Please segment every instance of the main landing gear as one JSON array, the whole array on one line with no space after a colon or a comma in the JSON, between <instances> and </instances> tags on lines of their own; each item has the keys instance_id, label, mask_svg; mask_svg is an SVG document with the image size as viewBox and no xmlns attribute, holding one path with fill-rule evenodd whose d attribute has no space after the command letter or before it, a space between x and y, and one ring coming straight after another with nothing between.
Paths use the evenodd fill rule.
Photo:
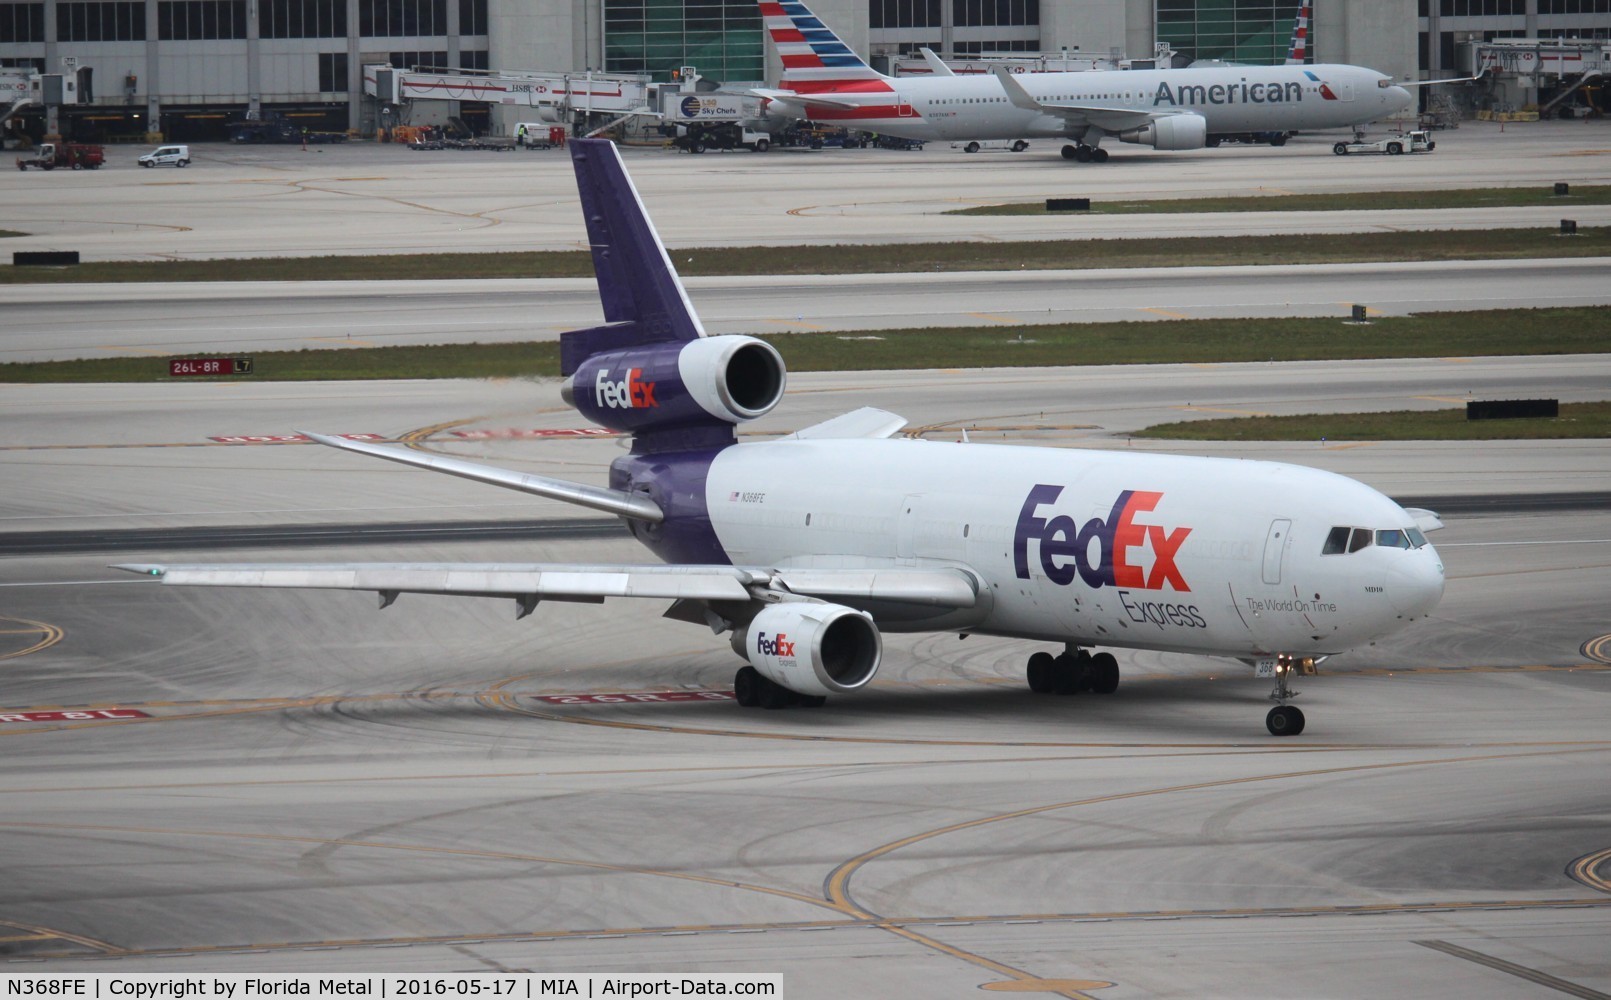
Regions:
<instances>
[{"instance_id":1,"label":"main landing gear","mask_svg":"<svg viewBox=\"0 0 1611 1000\"><path fill-rule=\"evenodd\" d=\"M1099 147L1090 146L1082 144L1069 144L1062 147L1061 154L1064 159L1084 163L1105 163L1109 158L1108 151Z\"/></svg>"},{"instance_id":2,"label":"main landing gear","mask_svg":"<svg viewBox=\"0 0 1611 1000\"><path fill-rule=\"evenodd\" d=\"M1292 657L1284 654L1277 658L1275 670L1275 685L1269 697L1279 703L1267 713L1266 723L1268 731L1275 736L1297 736L1303 731L1305 724L1304 714L1298 707L1284 703L1299 694L1290 688L1288 679L1295 667Z\"/></svg>"},{"instance_id":3,"label":"main landing gear","mask_svg":"<svg viewBox=\"0 0 1611 1000\"><path fill-rule=\"evenodd\" d=\"M752 666L746 665L738 670L734 679L734 691L735 699L741 707L758 707L773 710L795 707L813 708L822 707L826 702L826 696L814 696L802 695L772 681L764 676Z\"/></svg>"},{"instance_id":4,"label":"main landing gear","mask_svg":"<svg viewBox=\"0 0 1611 1000\"><path fill-rule=\"evenodd\" d=\"M1104 694L1112 694L1119 686L1120 674L1116 659L1109 653L1090 654L1087 650L1070 647L1057 657L1043 651L1030 655L1027 666L1027 680L1031 691L1038 694L1070 695L1082 691Z\"/></svg>"}]
</instances>

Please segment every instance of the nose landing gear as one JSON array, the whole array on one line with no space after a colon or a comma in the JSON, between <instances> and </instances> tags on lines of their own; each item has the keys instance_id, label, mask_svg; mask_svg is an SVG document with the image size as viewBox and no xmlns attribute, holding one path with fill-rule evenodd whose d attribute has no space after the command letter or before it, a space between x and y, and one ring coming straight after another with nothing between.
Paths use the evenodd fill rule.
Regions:
<instances>
[{"instance_id":1,"label":"nose landing gear","mask_svg":"<svg viewBox=\"0 0 1611 1000\"><path fill-rule=\"evenodd\" d=\"M1291 655L1283 654L1277 657L1274 671L1275 685L1269 697L1279 703L1267 713L1266 726L1272 736L1296 736L1303 731L1305 724L1304 715L1300 708L1284 703L1297 696L1298 692L1291 690L1287 680L1297 665Z\"/></svg>"}]
</instances>

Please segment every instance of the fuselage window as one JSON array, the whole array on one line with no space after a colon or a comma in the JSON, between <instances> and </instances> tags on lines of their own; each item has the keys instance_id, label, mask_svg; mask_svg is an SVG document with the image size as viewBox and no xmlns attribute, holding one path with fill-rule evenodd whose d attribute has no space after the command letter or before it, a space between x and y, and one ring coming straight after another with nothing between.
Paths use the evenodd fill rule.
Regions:
<instances>
[{"instance_id":1,"label":"fuselage window","mask_svg":"<svg viewBox=\"0 0 1611 1000\"><path fill-rule=\"evenodd\" d=\"M1322 551L1322 555L1341 554L1346 553L1351 529L1346 526L1332 528L1327 537Z\"/></svg>"},{"instance_id":2,"label":"fuselage window","mask_svg":"<svg viewBox=\"0 0 1611 1000\"><path fill-rule=\"evenodd\" d=\"M1373 534L1370 529L1360 528L1353 528L1348 552L1356 552L1371 545L1373 540Z\"/></svg>"}]
</instances>

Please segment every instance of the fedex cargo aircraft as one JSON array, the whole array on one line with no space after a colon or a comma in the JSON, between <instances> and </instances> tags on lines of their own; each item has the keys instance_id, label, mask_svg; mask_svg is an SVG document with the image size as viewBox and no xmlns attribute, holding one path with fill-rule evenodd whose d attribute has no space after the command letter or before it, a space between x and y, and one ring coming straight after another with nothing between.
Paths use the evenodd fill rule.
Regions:
<instances>
[{"instance_id":1,"label":"fedex cargo aircraft","mask_svg":"<svg viewBox=\"0 0 1611 1000\"><path fill-rule=\"evenodd\" d=\"M1041 694L1113 693L1119 685L1118 661L1103 647L1163 650L1236 658L1275 682L1267 725L1273 735L1296 735L1304 725L1287 680L1327 656L1378 639L1429 613L1443 594L1443 565L1422 532L1442 526L1430 511L1408 510L1360 482L1327 472L1268 462L905 439L903 418L872 407L854 411L775 440L738 442L735 426L768 413L783 400L787 371L776 349L758 338L707 335L611 142L581 139L570 146L606 323L562 336L563 395L582 415L631 437L631 450L612 463L608 486L575 483L399 448L309 434L326 445L617 514L661 564L379 563L118 566L175 585L324 588L375 591L384 609L406 592L510 599L523 618L543 600L600 601L611 596L670 599L667 616L726 634L745 664L734 677L736 699L745 706L821 705L828 695L853 696L876 678L884 633L945 632L1016 637L1047 645L1026 659L1027 686Z\"/></svg>"},{"instance_id":2,"label":"fedex cargo aircraft","mask_svg":"<svg viewBox=\"0 0 1611 1000\"><path fill-rule=\"evenodd\" d=\"M1406 112L1414 102L1410 92L1385 75L1363 67L1333 64L1264 66L1226 65L1175 69L1013 74L1000 67L990 76L887 77L874 71L803 3L796 0L760 0L761 17L784 65L779 88L754 91L797 117L920 140L1065 139L1062 156L1081 162L1105 162L1109 152L1100 145L1107 138L1169 150L1202 149L1213 136L1304 131L1354 126ZM1306 44L1306 22L1293 45Z\"/></svg>"}]
</instances>

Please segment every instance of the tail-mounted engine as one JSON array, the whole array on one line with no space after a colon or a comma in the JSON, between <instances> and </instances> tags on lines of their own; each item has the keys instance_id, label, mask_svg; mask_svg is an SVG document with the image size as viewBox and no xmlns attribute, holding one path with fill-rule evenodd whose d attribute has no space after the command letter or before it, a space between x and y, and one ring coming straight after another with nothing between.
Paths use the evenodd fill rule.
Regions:
<instances>
[{"instance_id":1,"label":"tail-mounted engine","mask_svg":"<svg viewBox=\"0 0 1611 1000\"><path fill-rule=\"evenodd\" d=\"M1175 114L1158 118L1137 129L1120 133L1118 137L1122 142L1149 145L1161 151L1177 151L1201 149L1207 144L1206 119L1196 114Z\"/></svg>"},{"instance_id":2,"label":"tail-mounted engine","mask_svg":"<svg viewBox=\"0 0 1611 1000\"><path fill-rule=\"evenodd\" d=\"M810 602L790 602L768 606L755 616L745 632L734 634L735 649L741 637L745 647L737 650L767 679L802 695L824 695L849 692L869 684L881 662L881 636L869 615L840 605Z\"/></svg>"},{"instance_id":3,"label":"tail-mounted engine","mask_svg":"<svg viewBox=\"0 0 1611 1000\"><path fill-rule=\"evenodd\" d=\"M564 399L590 420L614 430L629 432L715 420L735 424L761 417L781 402L786 382L786 369L780 354L766 342L745 336L724 336L638 346L594 355L583 360L560 390Z\"/></svg>"}]
</instances>

